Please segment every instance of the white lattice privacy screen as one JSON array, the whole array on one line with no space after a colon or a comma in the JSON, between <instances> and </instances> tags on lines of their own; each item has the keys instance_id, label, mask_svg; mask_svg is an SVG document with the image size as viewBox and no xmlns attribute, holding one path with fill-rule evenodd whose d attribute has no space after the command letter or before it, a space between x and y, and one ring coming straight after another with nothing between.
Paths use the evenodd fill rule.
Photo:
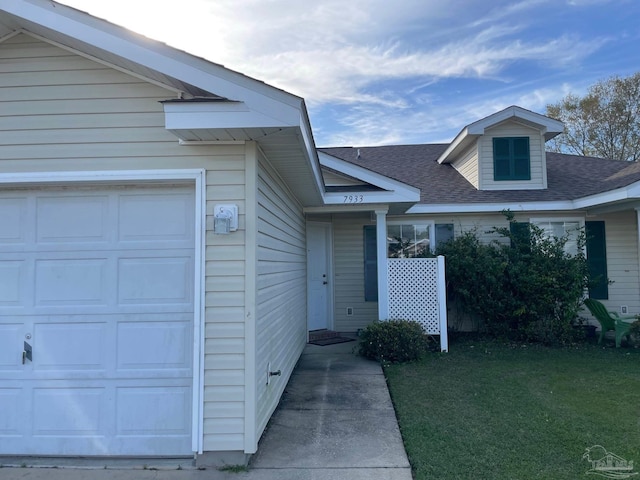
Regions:
<instances>
[{"instance_id":1,"label":"white lattice privacy screen","mask_svg":"<svg viewBox=\"0 0 640 480\"><path fill-rule=\"evenodd\" d=\"M427 333L440 335L446 337L446 305L442 305L446 300L444 294L444 259L440 258L420 258L388 259L389 315L389 319L402 319L418 321ZM441 338L444 342L442 349L446 349L446 338Z\"/></svg>"}]
</instances>

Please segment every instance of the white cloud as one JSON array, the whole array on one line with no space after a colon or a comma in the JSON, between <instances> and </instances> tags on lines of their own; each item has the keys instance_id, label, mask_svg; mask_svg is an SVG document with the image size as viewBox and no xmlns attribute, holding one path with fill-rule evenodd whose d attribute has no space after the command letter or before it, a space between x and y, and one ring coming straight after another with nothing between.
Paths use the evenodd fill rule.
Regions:
<instances>
[{"instance_id":1,"label":"white cloud","mask_svg":"<svg viewBox=\"0 0 640 480\"><path fill-rule=\"evenodd\" d=\"M567 72L606 44L607 39L571 32L546 31L544 13L558 6L550 0L496 0L487 6L474 0L398 0L317 0L312 3L293 0L110 0L104 3L93 0L59 0L76 7L278 87L306 98L312 114L332 105L334 125L316 125L316 138L322 138L322 144L386 144L407 141L447 141L465 125L508 105L517 104L539 112L564 94L562 89L525 82L512 67L516 64L544 66L547 71ZM466 91L460 99L451 93L445 101L433 95L439 85L451 80L480 79L494 84L490 93L470 95ZM609 0L566 0L572 5L601 2ZM495 83L503 86L498 95Z\"/></svg>"}]
</instances>

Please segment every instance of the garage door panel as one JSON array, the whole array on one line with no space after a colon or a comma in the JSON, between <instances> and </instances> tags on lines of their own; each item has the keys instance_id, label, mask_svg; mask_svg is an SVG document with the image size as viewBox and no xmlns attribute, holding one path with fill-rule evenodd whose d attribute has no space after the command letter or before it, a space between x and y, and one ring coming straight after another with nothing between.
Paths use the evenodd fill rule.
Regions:
<instances>
[{"instance_id":1,"label":"garage door panel","mask_svg":"<svg viewBox=\"0 0 640 480\"><path fill-rule=\"evenodd\" d=\"M38 243L63 243L94 242L109 242L108 224L109 206L109 197L105 195L80 196L76 195L59 195L50 197L42 196L37 198L36 230Z\"/></svg>"},{"instance_id":2,"label":"garage door panel","mask_svg":"<svg viewBox=\"0 0 640 480\"><path fill-rule=\"evenodd\" d=\"M0 260L0 307L20 307L24 303L26 292L26 287L25 283L27 266L25 261L19 260Z\"/></svg>"},{"instance_id":3,"label":"garage door panel","mask_svg":"<svg viewBox=\"0 0 640 480\"><path fill-rule=\"evenodd\" d=\"M188 435L190 431L190 412L191 408L190 395L190 388L185 386L176 386L157 388L150 387L144 388L118 388L116 394L117 436L135 436L144 435L163 436Z\"/></svg>"},{"instance_id":4,"label":"garage door panel","mask_svg":"<svg viewBox=\"0 0 640 480\"><path fill-rule=\"evenodd\" d=\"M191 265L193 260L189 257L165 257L152 258L120 258L118 270L119 285L118 300L119 304L168 304L172 303L189 304L193 296L190 288L192 272Z\"/></svg>"},{"instance_id":5,"label":"garage door panel","mask_svg":"<svg viewBox=\"0 0 640 480\"><path fill-rule=\"evenodd\" d=\"M10 197L8 198L0 198L0 224L2 227L0 230L0 244L21 244L25 242L27 238L28 225L27 206L27 197Z\"/></svg>"},{"instance_id":6,"label":"garage door panel","mask_svg":"<svg viewBox=\"0 0 640 480\"><path fill-rule=\"evenodd\" d=\"M22 368L22 349L23 329L22 324L10 324L4 323L0 325L0 374L10 371L20 371ZM0 413L3 411L0 408Z\"/></svg>"},{"instance_id":7,"label":"garage door panel","mask_svg":"<svg viewBox=\"0 0 640 480\"><path fill-rule=\"evenodd\" d=\"M0 437L4 437L19 436L24 434L24 413L22 405L23 403L23 388L0 388Z\"/></svg>"},{"instance_id":8,"label":"garage door panel","mask_svg":"<svg viewBox=\"0 0 640 480\"><path fill-rule=\"evenodd\" d=\"M193 196L182 194L173 195L121 195L119 201L119 242L141 242L188 241L192 240L193 222Z\"/></svg>"},{"instance_id":9,"label":"garage door panel","mask_svg":"<svg viewBox=\"0 0 640 480\"><path fill-rule=\"evenodd\" d=\"M106 394L106 388L36 388L33 392L33 436L104 436L105 418L108 408Z\"/></svg>"},{"instance_id":10,"label":"garage door panel","mask_svg":"<svg viewBox=\"0 0 640 480\"><path fill-rule=\"evenodd\" d=\"M72 259L38 260L35 264L35 301L37 306L70 305L106 305L108 300L107 296L109 292L106 287L108 270L108 259L103 258L88 259Z\"/></svg>"},{"instance_id":11,"label":"garage door panel","mask_svg":"<svg viewBox=\"0 0 640 480\"><path fill-rule=\"evenodd\" d=\"M184 369L189 370L192 361L191 356L192 330L190 322L183 321L181 322L141 322L123 323L118 325L118 342L117 367L121 370L132 370L147 369L159 371L166 370Z\"/></svg>"},{"instance_id":12,"label":"garage door panel","mask_svg":"<svg viewBox=\"0 0 640 480\"><path fill-rule=\"evenodd\" d=\"M109 343L104 340L108 338L108 328L106 323L70 323L50 324L34 324L33 345L33 368L36 372L40 370L106 370L108 367L105 349Z\"/></svg>"}]
</instances>

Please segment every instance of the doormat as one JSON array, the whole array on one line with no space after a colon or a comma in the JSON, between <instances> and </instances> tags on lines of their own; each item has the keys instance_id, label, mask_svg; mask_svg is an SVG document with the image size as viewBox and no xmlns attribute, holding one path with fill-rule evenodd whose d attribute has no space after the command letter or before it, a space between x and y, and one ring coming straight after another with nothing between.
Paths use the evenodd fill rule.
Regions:
<instances>
[{"instance_id":1,"label":"doormat","mask_svg":"<svg viewBox=\"0 0 640 480\"><path fill-rule=\"evenodd\" d=\"M321 346L325 346L355 341L355 339L337 336L327 338L323 338L309 341L310 344Z\"/></svg>"}]
</instances>

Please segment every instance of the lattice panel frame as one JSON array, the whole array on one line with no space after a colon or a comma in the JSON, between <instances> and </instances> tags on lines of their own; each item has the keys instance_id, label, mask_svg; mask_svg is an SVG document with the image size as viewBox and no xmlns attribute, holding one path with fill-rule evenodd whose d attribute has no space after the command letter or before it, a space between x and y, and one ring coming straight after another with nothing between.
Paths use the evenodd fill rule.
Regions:
<instances>
[{"instance_id":1,"label":"lattice panel frame","mask_svg":"<svg viewBox=\"0 0 640 480\"><path fill-rule=\"evenodd\" d=\"M440 335L440 322L438 294L438 260L434 258L405 258L403 259L388 259L389 314L389 319L398 319L413 320L419 322L427 334Z\"/></svg>"}]
</instances>

